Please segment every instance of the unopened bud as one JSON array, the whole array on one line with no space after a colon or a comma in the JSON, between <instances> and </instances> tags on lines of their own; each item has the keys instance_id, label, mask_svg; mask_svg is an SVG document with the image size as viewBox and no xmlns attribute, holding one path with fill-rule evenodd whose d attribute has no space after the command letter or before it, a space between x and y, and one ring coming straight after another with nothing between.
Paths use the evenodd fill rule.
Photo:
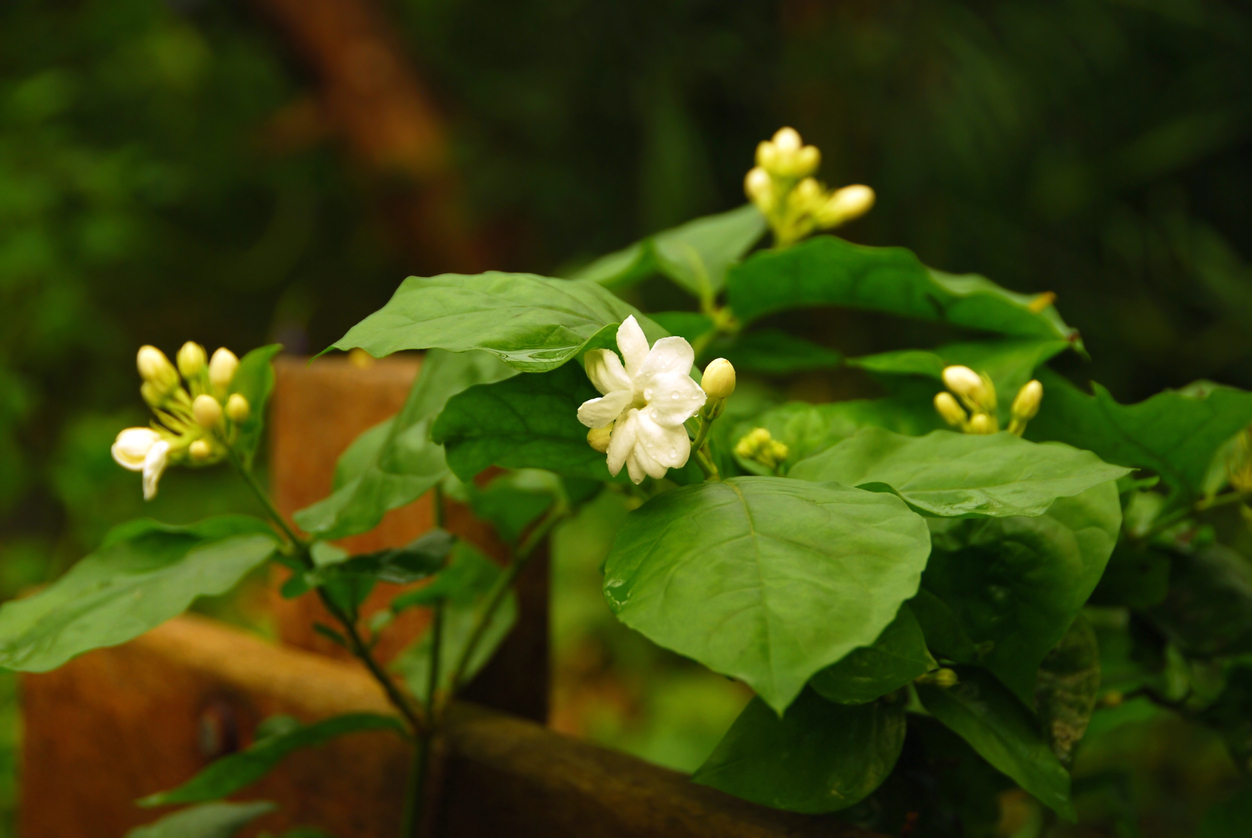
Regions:
<instances>
[{"instance_id":1,"label":"unopened bud","mask_svg":"<svg viewBox=\"0 0 1252 838\"><path fill-rule=\"evenodd\" d=\"M769 174L762 168L758 166L750 170L745 178L745 192L749 199L764 210L772 203L772 183Z\"/></svg>"},{"instance_id":2,"label":"unopened bud","mask_svg":"<svg viewBox=\"0 0 1252 838\"><path fill-rule=\"evenodd\" d=\"M942 375L944 383L953 393L966 398L976 403L981 403L985 388L983 379L969 367L963 366L948 366L943 371Z\"/></svg>"},{"instance_id":3,"label":"unopened bud","mask_svg":"<svg viewBox=\"0 0 1252 838\"><path fill-rule=\"evenodd\" d=\"M754 459L764 447L768 446L772 440L772 436L769 430L759 426L738 440L733 453L745 459Z\"/></svg>"},{"instance_id":4,"label":"unopened bud","mask_svg":"<svg viewBox=\"0 0 1252 838\"><path fill-rule=\"evenodd\" d=\"M966 423L968 418L966 412L959 404L952 394L945 391L937 394L934 399L934 405L937 411L947 424L954 427L963 427Z\"/></svg>"},{"instance_id":5,"label":"unopened bud","mask_svg":"<svg viewBox=\"0 0 1252 838\"><path fill-rule=\"evenodd\" d=\"M791 200L794 206L810 211L815 210L823 198L823 191L821 186L814 178L806 177L798 183L791 195Z\"/></svg>"},{"instance_id":6,"label":"unopened bud","mask_svg":"<svg viewBox=\"0 0 1252 838\"><path fill-rule=\"evenodd\" d=\"M137 353L137 365L140 376L147 382L153 384L156 391L163 394L177 386L179 382L178 372L163 353L155 347L146 344Z\"/></svg>"},{"instance_id":7,"label":"unopened bud","mask_svg":"<svg viewBox=\"0 0 1252 838\"><path fill-rule=\"evenodd\" d=\"M251 408L249 403L245 397L239 393L235 393L230 396L227 401L225 411L227 416L233 423L238 424L247 420L250 415Z\"/></svg>"},{"instance_id":8,"label":"unopened bud","mask_svg":"<svg viewBox=\"0 0 1252 838\"><path fill-rule=\"evenodd\" d=\"M199 375L205 368L207 357L204 348L195 342L188 341L180 349L176 357L178 369L184 378L189 380Z\"/></svg>"},{"instance_id":9,"label":"unopened bud","mask_svg":"<svg viewBox=\"0 0 1252 838\"><path fill-rule=\"evenodd\" d=\"M862 185L852 185L837 190L831 194L817 214L817 221L820 226L827 228L837 226L860 217L867 213L875 204L875 193L870 187Z\"/></svg>"},{"instance_id":10,"label":"unopened bud","mask_svg":"<svg viewBox=\"0 0 1252 838\"><path fill-rule=\"evenodd\" d=\"M788 127L783 127L776 132L772 139L773 144L777 150L782 155L789 155L794 154L800 150L802 146L802 139L795 129Z\"/></svg>"},{"instance_id":11,"label":"unopened bud","mask_svg":"<svg viewBox=\"0 0 1252 838\"><path fill-rule=\"evenodd\" d=\"M1111 690L1099 698L1099 705L1106 708L1115 708L1121 706L1125 700L1125 696L1121 691L1115 690Z\"/></svg>"},{"instance_id":12,"label":"unopened bud","mask_svg":"<svg viewBox=\"0 0 1252 838\"><path fill-rule=\"evenodd\" d=\"M224 396L234 376L239 364L238 358L229 350L225 348L220 348L215 351L209 363L209 375L212 386L219 394Z\"/></svg>"},{"instance_id":13,"label":"unopened bud","mask_svg":"<svg viewBox=\"0 0 1252 838\"><path fill-rule=\"evenodd\" d=\"M1012 414L1015 419L1026 421L1034 417L1038 412L1043 392L1042 384L1037 380L1031 380L1019 390L1012 404Z\"/></svg>"},{"instance_id":14,"label":"unopened bud","mask_svg":"<svg viewBox=\"0 0 1252 838\"><path fill-rule=\"evenodd\" d=\"M723 400L727 398L734 392L736 383L736 374L733 365L727 359L719 358L710 362L706 367L703 374L701 385L710 400Z\"/></svg>"},{"instance_id":15,"label":"unopened bud","mask_svg":"<svg viewBox=\"0 0 1252 838\"><path fill-rule=\"evenodd\" d=\"M594 428L589 431L587 435L587 442L596 451L602 453L606 453L610 444L611 436L611 427L603 427L601 428Z\"/></svg>"},{"instance_id":16,"label":"unopened bud","mask_svg":"<svg viewBox=\"0 0 1252 838\"><path fill-rule=\"evenodd\" d=\"M189 449L189 454L192 460L198 462L204 462L208 460L212 453L212 449L208 441L203 439L197 439L190 444Z\"/></svg>"},{"instance_id":17,"label":"unopened bud","mask_svg":"<svg viewBox=\"0 0 1252 838\"><path fill-rule=\"evenodd\" d=\"M223 411L221 405L216 398L206 393L196 397L192 405L193 415L198 425L207 430L217 427L221 421Z\"/></svg>"},{"instance_id":18,"label":"unopened bud","mask_svg":"<svg viewBox=\"0 0 1252 838\"><path fill-rule=\"evenodd\" d=\"M967 425L967 431L972 434L979 434L988 435L996 432L995 424L991 417L985 413L979 413L971 417Z\"/></svg>"},{"instance_id":19,"label":"unopened bud","mask_svg":"<svg viewBox=\"0 0 1252 838\"><path fill-rule=\"evenodd\" d=\"M929 682L942 689L948 689L959 684L959 678L956 672L949 668L940 668L929 675Z\"/></svg>"},{"instance_id":20,"label":"unopened bud","mask_svg":"<svg viewBox=\"0 0 1252 838\"><path fill-rule=\"evenodd\" d=\"M789 448L785 443L775 440L771 440L769 448L769 458L776 464L785 461L789 455Z\"/></svg>"}]
</instances>

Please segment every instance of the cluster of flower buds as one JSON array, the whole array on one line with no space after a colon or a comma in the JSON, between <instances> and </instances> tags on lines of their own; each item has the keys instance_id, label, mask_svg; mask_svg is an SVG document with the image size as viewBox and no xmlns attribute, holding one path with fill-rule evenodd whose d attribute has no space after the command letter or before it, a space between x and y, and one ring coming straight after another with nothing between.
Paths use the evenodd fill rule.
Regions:
<instances>
[{"instance_id":1,"label":"cluster of flower buds","mask_svg":"<svg viewBox=\"0 0 1252 838\"><path fill-rule=\"evenodd\" d=\"M740 439L736 444L734 452L739 458L756 462L772 470L776 470L786 460L790 453L787 445L779 441L773 439L769 430L759 426Z\"/></svg>"},{"instance_id":2,"label":"cluster of flower buds","mask_svg":"<svg viewBox=\"0 0 1252 838\"><path fill-rule=\"evenodd\" d=\"M996 413L997 401L995 387L989 377L964 366L949 366L943 370L943 379L948 391L938 393L934 399L935 408L941 417L950 425L970 434L994 434L1000 430ZM1011 418L1008 431L1021 437L1027 424L1038 412L1042 396L1042 384L1036 380L1031 380L1019 390L1011 406Z\"/></svg>"},{"instance_id":3,"label":"cluster of flower buds","mask_svg":"<svg viewBox=\"0 0 1252 838\"><path fill-rule=\"evenodd\" d=\"M804 145L799 134L793 128L783 127L770 140L759 143L755 166L745 178L745 192L770 223L778 246L786 246L803 238L816 230L833 228L864 215L873 205L875 198L873 190L867 186L855 185L832 190L813 178L820 164L821 156L817 147Z\"/></svg>"},{"instance_id":4,"label":"cluster of flower buds","mask_svg":"<svg viewBox=\"0 0 1252 838\"><path fill-rule=\"evenodd\" d=\"M138 351L137 364L142 381L141 394L155 415L151 426L124 429L111 448L115 461L129 470L142 472L145 500L156 496L159 480L166 467L174 464L211 465L222 460L238 435L238 426L248 418L252 407L243 395L229 392L240 360L229 350L220 347L209 360L203 346L188 341L176 355L177 367L157 347L145 346Z\"/></svg>"}]
</instances>

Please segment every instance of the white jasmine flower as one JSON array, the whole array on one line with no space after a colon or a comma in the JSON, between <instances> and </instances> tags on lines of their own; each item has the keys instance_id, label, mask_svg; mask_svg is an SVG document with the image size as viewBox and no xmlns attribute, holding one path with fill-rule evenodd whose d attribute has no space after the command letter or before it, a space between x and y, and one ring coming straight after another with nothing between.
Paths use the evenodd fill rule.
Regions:
<instances>
[{"instance_id":1,"label":"white jasmine flower","mask_svg":"<svg viewBox=\"0 0 1252 838\"><path fill-rule=\"evenodd\" d=\"M112 456L119 465L131 471L142 472L145 499L150 500L156 495L158 482L167 464L170 446L157 432L149 428L137 427L123 430L117 438L111 449Z\"/></svg>"},{"instance_id":2,"label":"white jasmine flower","mask_svg":"<svg viewBox=\"0 0 1252 838\"><path fill-rule=\"evenodd\" d=\"M625 366L613 351L592 349L585 357L586 373L603 397L585 402L577 411L580 422L592 429L611 429L607 452L607 467L615 477L625 465L632 480L638 485L646 475L661 479L669 468L685 467L690 454L691 443L683 424L705 404L706 394L689 375L695 356L691 346L682 336L659 339L649 351L648 340L632 315L618 327L617 341Z\"/></svg>"}]
</instances>

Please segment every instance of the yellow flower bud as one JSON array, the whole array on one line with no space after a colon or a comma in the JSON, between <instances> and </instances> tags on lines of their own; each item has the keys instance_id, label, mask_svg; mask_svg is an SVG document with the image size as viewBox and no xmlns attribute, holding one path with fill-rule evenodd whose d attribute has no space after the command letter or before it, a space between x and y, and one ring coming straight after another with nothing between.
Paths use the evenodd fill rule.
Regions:
<instances>
[{"instance_id":1,"label":"yellow flower bud","mask_svg":"<svg viewBox=\"0 0 1252 838\"><path fill-rule=\"evenodd\" d=\"M939 392L934 399L934 405L940 416L950 425L954 427L963 427L966 423L968 418L966 412L949 392Z\"/></svg>"},{"instance_id":2,"label":"yellow flower bud","mask_svg":"<svg viewBox=\"0 0 1252 838\"><path fill-rule=\"evenodd\" d=\"M776 167L779 155L777 149L773 143L769 141L764 141L758 144L755 160L757 166L768 172L773 172Z\"/></svg>"},{"instance_id":3,"label":"yellow flower bud","mask_svg":"<svg viewBox=\"0 0 1252 838\"><path fill-rule=\"evenodd\" d=\"M203 347L195 342L188 341L180 349L176 357L178 369L184 378L189 380L199 375L205 368L207 356Z\"/></svg>"},{"instance_id":4,"label":"yellow flower bud","mask_svg":"<svg viewBox=\"0 0 1252 838\"><path fill-rule=\"evenodd\" d=\"M930 674L930 682L943 689L949 689L959 683L959 678L956 672L949 668L941 668Z\"/></svg>"},{"instance_id":5,"label":"yellow flower bud","mask_svg":"<svg viewBox=\"0 0 1252 838\"><path fill-rule=\"evenodd\" d=\"M611 427L603 427L601 428L594 428L589 431L587 435L588 444L596 451L602 453L606 453L610 444L611 434Z\"/></svg>"},{"instance_id":6,"label":"yellow flower bud","mask_svg":"<svg viewBox=\"0 0 1252 838\"><path fill-rule=\"evenodd\" d=\"M781 156L793 155L801 149L802 145L802 139L795 129L788 127L783 127L776 132L772 139L772 143Z\"/></svg>"},{"instance_id":7,"label":"yellow flower bud","mask_svg":"<svg viewBox=\"0 0 1252 838\"><path fill-rule=\"evenodd\" d=\"M1043 392L1042 384L1037 380L1032 380L1020 389L1014 400L1011 408L1014 419L1027 421L1035 416L1038 412Z\"/></svg>"},{"instance_id":8,"label":"yellow flower bud","mask_svg":"<svg viewBox=\"0 0 1252 838\"><path fill-rule=\"evenodd\" d=\"M808 177L799 182L792 193L791 199L796 207L809 211L816 209L823 197L823 191L821 186L814 178Z\"/></svg>"},{"instance_id":9,"label":"yellow flower bud","mask_svg":"<svg viewBox=\"0 0 1252 838\"><path fill-rule=\"evenodd\" d=\"M985 394L985 386L982 378L970 368L965 366L948 366L943 371L942 375L945 385L954 393L978 404L982 404L982 398Z\"/></svg>"},{"instance_id":10,"label":"yellow flower bud","mask_svg":"<svg viewBox=\"0 0 1252 838\"><path fill-rule=\"evenodd\" d=\"M842 188L833 192L817 212L817 223L824 228L834 227L860 217L871 209L875 201L875 193L870 187L862 185L855 185Z\"/></svg>"},{"instance_id":11,"label":"yellow flower bud","mask_svg":"<svg viewBox=\"0 0 1252 838\"><path fill-rule=\"evenodd\" d=\"M219 348L213 355L209 363L209 375L212 386L221 396L225 395L234 376L239 363L238 358L229 350L225 348Z\"/></svg>"},{"instance_id":12,"label":"yellow flower bud","mask_svg":"<svg viewBox=\"0 0 1252 838\"><path fill-rule=\"evenodd\" d=\"M774 464L784 461L789 457L789 448L786 444L776 440L771 440L769 448L769 455Z\"/></svg>"},{"instance_id":13,"label":"yellow flower bud","mask_svg":"<svg viewBox=\"0 0 1252 838\"><path fill-rule=\"evenodd\" d=\"M974 434L982 434L986 435L996 433L995 423L989 415L985 413L979 413L971 417L967 426L967 432Z\"/></svg>"},{"instance_id":14,"label":"yellow flower bud","mask_svg":"<svg viewBox=\"0 0 1252 838\"><path fill-rule=\"evenodd\" d=\"M227 416L233 423L238 424L247 420L250 415L251 408L249 403L245 397L239 393L235 393L230 396L227 401L225 411Z\"/></svg>"},{"instance_id":15,"label":"yellow flower bud","mask_svg":"<svg viewBox=\"0 0 1252 838\"><path fill-rule=\"evenodd\" d=\"M734 367L729 361L723 358L719 358L710 362L706 367L703 374L701 385L710 400L722 400L728 398L734 391L736 383L736 375Z\"/></svg>"},{"instance_id":16,"label":"yellow flower bud","mask_svg":"<svg viewBox=\"0 0 1252 838\"><path fill-rule=\"evenodd\" d=\"M190 444L189 449L189 454L192 460L198 462L205 462L212 456L212 448L208 441L204 439L197 439Z\"/></svg>"},{"instance_id":17,"label":"yellow flower bud","mask_svg":"<svg viewBox=\"0 0 1252 838\"><path fill-rule=\"evenodd\" d=\"M207 430L217 427L221 421L223 412L221 405L216 398L206 393L196 397L192 405L193 415L198 425Z\"/></svg>"},{"instance_id":18,"label":"yellow flower bud","mask_svg":"<svg viewBox=\"0 0 1252 838\"><path fill-rule=\"evenodd\" d=\"M176 387L179 383L179 376L177 371L164 354L157 348L146 344L137 353L137 365L140 376L147 382L153 384L156 391L163 394Z\"/></svg>"}]
</instances>

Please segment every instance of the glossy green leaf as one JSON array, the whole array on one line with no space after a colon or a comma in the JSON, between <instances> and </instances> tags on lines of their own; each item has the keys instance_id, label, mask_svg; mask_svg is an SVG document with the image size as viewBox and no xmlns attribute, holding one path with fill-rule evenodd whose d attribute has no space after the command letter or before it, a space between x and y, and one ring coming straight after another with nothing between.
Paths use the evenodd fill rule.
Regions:
<instances>
[{"instance_id":1,"label":"glossy green leaf","mask_svg":"<svg viewBox=\"0 0 1252 838\"><path fill-rule=\"evenodd\" d=\"M622 321L634 315L651 341L665 335L654 323L595 282L553 279L527 274L492 272L476 275L446 274L429 278L409 277L385 306L353 327L332 348L343 350L359 348L378 358L403 350L439 348L455 352L482 350L521 372L541 372L554 369L579 354L602 331L611 336Z\"/></svg>"},{"instance_id":2,"label":"glossy green leaf","mask_svg":"<svg viewBox=\"0 0 1252 838\"><path fill-rule=\"evenodd\" d=\"M881 701L857 705L842 705L827 701L806 689L780 718L759 696L746 707L710 757L693 775L694 781L772 808L812 814L831 812L854 805L876 789L890 773L903 747L906 725L904 703Z\"/></svg>"},{"instance_id":3,"label":"glossy green leaf","mask_svg":"<svg viewBox=\"0 0 1252 838\"><path fill-rule=\"evenodd\" d=\"M658 234L598 260L577 273L576 278L595 282L617 290L660 272L697 297L712 298L723 288L728 268L742 258L762 237L766 229L765 219L755 207L749 204L730 211L698 219Z\"/></svg>"},{"instance_id":4,"label":"glossy green leaf","mask_svg":"<svg viewBox=\"0 0 1252 838\"><path fill-rule=\"evenodd\" d=\"M918 685L917 692L925 708L944 724L962 737L993 766L1013 779L1025 790L1071 822L1076 819L1070 797L1070 776L1039 732L1033 715L1014 695L985 670L973 667L961 667L957 670L960 683L948 689L922 684Z\"/></svg>"},{"instance_id":5,"label":"glossy green leaf","mask_svg":"<svg viewBox=\"0 0 1252 838\"><path fill-rule=\"evenodd\" d=\"M905 434L918 434L937 429L943 424L928 404L920 410L910 405L890 399L874 400L853 400L821 404L790 402L774 407L747 421L738 423L734 429L733 440L739 439L757 426L770 430L772 437L788 446L787 464L792 465L832 447L868 427L885 427Z\"/></svg>"},{"instance_id":6,"label":"glossy green leaf","mask_svg":"<svg viewBox=\"0 0 1252 838\"><path fill-rule=\"evenodd\" d=\"M757 253L729 272L727 283L729 302L736 315L745 323L778 311L817 306L841 306L866 309L1019 337L1058 339L1077 343L1077 337L1050 305L1037 313L1031 307L1039 297L1010 292L977 275L948 275L924 267L912 252L901 248L874 248L852 244L832 236L818 236L790 248Z\"/></svg>"},{"instance_id":7,"label":"glossy green leaf","mask_svg":"<svg viewBox=\"0 0 1252 838\"><path fill-rule=\"evenodd\" d=\"M928 649L944 660L959 663L976 663L988 650L988 645L980 646L969 636L956 613L933 593L923 588L907 604L921 627Z\"/></svg>"},{"instance_id":8,"label":"glossy green leaf","mask_svg":"<svg viewBox=\"0 0 1252 838\"><path fill-rule=\"evenodd\" d=\"M231 838L247 825L278 808L273 803L258 801L243 803L214 802L202 804L177 811L149 825L135 828L127 833L126 838Z\"/></svg>"},{"instance_id":9,"label":"glossy green leaf","mask_svg":"<svg viewBox=\"0 0 1252 838\"><path fill-rule=\"evenodd\" d=\"M811 676L858 647L872 644L915 590L929 550L929 536L924 522L894 496L770 477L743 477L695 485L657 496L628 516L606 560L604 590L610 607L623 622L663 646L701 662L713 670L745 681L772 707L781 712L795 698Z\"/></svg>"},{"instance_id":10,"label":"glossy green leaf","mask_svg":"<svg viewBox=\"0 0 1252 838\"><path fill-rule=\"evenodd\" d=\"M331 563L321 562L313 569L295 573L283 587L283 594L289 598L318 587L324 587L327 594L349 614L355 614L378 582L406 584L428 578L441 570L456 538L443 529L436 528L428 531L407 545L344 558Z\"/></svg>"},{"instance_id":11,"label":"glossy green leaf","mask_svg":"<svg viewBox=\"0 0 1252 838\"><path fill-rule=\"evenodd\" d=\"M931 350L900 350L848 359L847 364L881 375L914 375L927 377L941 382L943 369L951 365L967 366L989 376L997 388L1002 417L1007 418L1013 397L1022 386L1033 377L1034 371L1053 357L1071 347L1069 340L1046 339L1010 339L995 341L954 343Z\"/></svg>"},{"instance_id":12,"label":"glossy green leaf","mask_svg":"<svg viewBox=\"0 0 1252 838\"><path fill-rule=\"evenodd\" d=\"M843 362L843 356L837 351L779 330L763 329L747 333L721 345L715 344L708 354L718 354L725 357L733 363L737 370L779 375L814 370L836 368Z\"/></svg>"},{"instance_id":13,"label":"glossy green leaf","mask_svg":"<svg viewBox=\"0 0 1252 838\"><path fill-rule=\"evenodd\" d=\"M834 482L867 488L888 488L924 514L942 517L1001 517L1041 515L1059 498L1072 497L1102 483L1117 480L1130 470L1107 464L1091 453L1060 444L1036 444L1006 433L988 436L936 431L922 437L905 436L873 426L819 454L796 464L789 473L792 477L817 482Z\"/></svg>"},{"instance_id":14,"label":"glossy green leaf","mask_svg":"<svg viewBox=\"0 0 1252 838\"><path fill-rule=\"evenodd\" d=\"M1172 555L1168 593L1164 602L1148 611L1152 620L1181 650L1192 656L1209 657L1252 653L1252 565L1245 556L1223 545L1213 544Z\"/></svg>"},{"instance_id":15,"label":"glossy green leaf","mask_svg":"<svg viewBox=\"0 0 1252 838\"><path fill-rule=\"evenodd\" d=\"M448 464L456 475L466 482L491 465L513 468L542 468L567 476L611 480L604 454L593 449L587 442L587 429L577 418L578 407L585 401L600 397L580 365L575 363L546 373L519 376L502 381L472 387L450 399L432 427L432 438L445 447Z\"/></svg>"},{"instance_id":16,"label":"glossy green leaf","mask_svg":"<svg viewBox=\"0 0 1252 838\"><path fill-rule=\"evenodd\" d=\"M250 467L263 435L266 410L275 381L272 360L282 349L282 345L274 344L249 351L241 358L229 388L231 394L238 393L246 399L250 407L249 417L239 425L237 447L242 453L245 465Z\"/></svg>"},{"instance_id":17,"label":"glossy green leaf","mask_svg":"<svg viewBox=\"0 0 1252 838\"><path fill-rule=\"evenodd\" d=\"M809 685L825 699L846 704L857 704L872 701L909 683L937 666L928 650L921 626L908 605L904 604L895 618L871 645L854 650L841 660L814 675Z\"/></svg>"},{"instance_id":18,"label":"glossy green leaf","mask_svg":"<svg viewBox=\"0 0 1252 838\"><path fill-rule=\"evenodd\" d=\"M481 488L471 483L466 485L469 503L477 518L492 524L498 535L507 542L514 543L520 540L525 531L556 503L563 501L566 493L561 478L551 472L532 469L524 469L510 472L495 478L486 486Z\"/></svg>"},{"instance_id":19,"label":"glossy green leaf","mask_svg":"<svg viewBox=\"0 0 1252 838\"><path fill-rule=\"evenodd\" d=\"M300 725L260 738L245 749L216 760L187 782L172 790L151 795L138 801L139 805L147 807L208 801L230 796L259 780L295 751L320 745L333 739L353 733L387 730L407 736L406 728L397 717L366 713L357 713L332 717L307 725Z\"/></svg>"},{"instance_id":20,"label":"glossy green leaf","mask_svg":"<svg viewBox=\"0 0 1252 838\"><path fill-rule=\"evenodd\" d=\"M488 558L463 541L459 541L453 551L448 568L429 585L404 595L392 603L393 610L443 601L443 619L438 690L448 690L454 669L470 640L475 625L502 573L501 569ZM487 664L500 644L507 638L517 618L516 595L510 590L494 615L473 654L464 674L466 682ZM405 680L411 692L421 701L427 701L433 632L427 631L418 641L403 652L392 666Z\"/></svg>"},{"instance_id":21,"label":"glossy green leaf","mask_svg":"<svg viewBox=\"0 0 1252 838\"><path fill-rule=\"evenodd\" d=\"M1028 426L1027 435L1033 439L1062 441L1094 452L1107 462L1152 470L1173 487L1193 496L1201 492L1212 457L1229 439L1252 422L1252 393L1200 381L1182 390L1168 390L1139 403L1125 406L1116 402L1105 388L1093 383L1094 396L1088 396L1058 375L1045 373L1039 377L1045 387L1041 412Z\"/></svg>"},{"instance_id":22,"label":"glossy green leaf","mask_svg":"<svg viewBox=\"0 0 1252 838\"><path fill-rule=\"evenodd\" d=\"M121 644L180 614L198 597L224 594L273 553L278 543L267 523L247 516L221 516L187 526L168 526L149 521L132 521L109 534L101 548L72 567L61 579L29 597L8 602L0 610L0 668L44 673L89 650Z\"/></svg>"},{"instance_id":23,"label":"glossy green leaf","mask_svg":"<svg viewBox=\"0 0 1252 838\"><path fill-rule=\"evenodd\" d=\"M1117 540L1121 521L1121 510L1115 484L1110 481L1071 498L1059 498L1043 516L1029 517L966 519L929 519L934 537L934 547L922 583L951 609L970 638L982 651L981 662L993 671L1026 702L1033 701L1037 668L1047 653L1061 640L1070 624L1097 585Z\"/></svg>"},{"instance_id":24,"label":"glossy green leaf","mask_svg":"<svg viewBox=\"0 0 1252 838\"><path fill-rule=\"evenodd\" d=\"M487 353L458 354L431 350L426 356L421 371L401 411L387 427L385 439L379 425L364 434L345 454L337 473L337 484L332 495L294 514L295 522L307 532L325 539L339 539L373 529L388 511L413 502L447 475L448 471L443 449L429 440L430 424L452 396L473 385L500 380L513 374L512 370Z\"/></svg>"},{"instance_id":25,"label":"glossy green leaf","mask_svg":"<svg viewBox=\"0 0 1252 838\"><path fill-rule=\"evenodd\" d=\"M1061 640L1045 657L1039 668L1035 691L1034 705L1044 737L1061 763L1068 767L1072 764L1075 747L1085 734L1094 712L1101 683L1101 667L1098 641L1093 626L1080 613Z\"/></svg>"}]
</instances>

